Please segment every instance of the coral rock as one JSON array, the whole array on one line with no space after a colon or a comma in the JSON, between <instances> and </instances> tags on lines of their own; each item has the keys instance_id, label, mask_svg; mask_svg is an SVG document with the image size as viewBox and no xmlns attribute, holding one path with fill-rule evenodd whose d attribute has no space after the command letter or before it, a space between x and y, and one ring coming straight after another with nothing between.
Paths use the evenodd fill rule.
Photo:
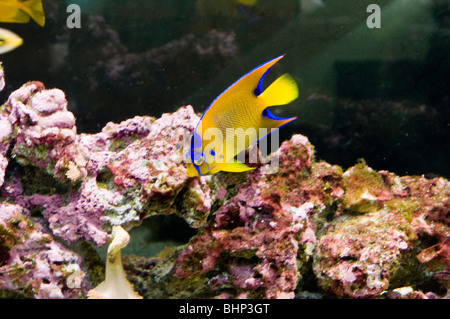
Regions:
<instances>
[{"instance_id":1,"label":"coral rock","mask_svg":"<svg viewBox=\"0 0 450 319\"><path fill-rule=\"evenodd\" d=\"M408 239L405 232L400 229L406 225L406 220L400 216L390 213L386 210L380 210L362 216L353 218L336 225L333 230L320 238L315 255L315 265L314 270L318 277L320 285L326 290L330 290L335 294L341 296L359 298L376 296L381 294L389 286L389 278L393 276L392 265L399 263L402 253L409 249Z\"/></svg>"},{"instance_id":2,"label":"coral rock","mask_svg":"<svg viewBox=\"0 0 450 319\"><path fill-rule=\"evenodd\" d=\"M18 205L6 204L0 204L0 234L2 239L0 243L0 289L14 290L28 297L43 298L71 298L80 297L86 287L85 274L82 264L82 258L53 239L51 235L47 234L42 226L34 221L28 216L28 212Z\"/></svg>"},{"instance_id":3,"label":"coral rock","mask_svg":"<svg viewBox=\"0 0 450 319\"><path fill-rule=\"evenodd\" d=\"M185 244L163 251L157 258L131 257L124 260L124 272L144 298L281 298L337 296L356 298L440 298L447 297L450 284L449 243L450 182L443 178L429 179L417 176L398 176L391 172L373 170L363 160L344 172L341 167L314 159L314 148L305 136L295 135L267 157L258 154L259 161L250 173L221 173L189 179L183 159L190 145L190 137L199 119L190 105L158 118L139 116L118 123L108 123L98 134L77 134L74 116L68 110L64 93L58 89L46 90L41 82L30 82L13 92L0 110L0 194L3 201L0 207L0 288L39 298L60 298L85 296L92 284L86 274L81 256L67 248L87 243L100 247L106 243L112 228L120 226L129 231L147 217L175 214L197 231ZM92 273L95 265L85 270Z\"/></svg>"}]
</instances>

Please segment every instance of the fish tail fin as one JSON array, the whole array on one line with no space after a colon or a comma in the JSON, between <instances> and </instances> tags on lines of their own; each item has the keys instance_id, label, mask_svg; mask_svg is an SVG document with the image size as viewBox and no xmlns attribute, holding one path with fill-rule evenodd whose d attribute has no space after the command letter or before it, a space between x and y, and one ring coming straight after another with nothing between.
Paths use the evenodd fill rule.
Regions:
<instances>
[{"instance_id":1,"label":"fish tail fin","mask_svg":"<svg viewBox=\"0 0 450 319\"><path fill-rule=\"evenodd\" d=\"M298 87L293 77L288 74L284 74L277 79L266 89L257 97L264 101L265 107L277 105L284 105L290 103L298 97Z\"/></svg>"},{"instance_id":2,"label":"fish tail fin","mask_svg":"<svg viewBox=\"0 0 450 319\"><path fill-rule=\"evenodd\" d=\"M45 25L45 16L42 3L42 0L30 0L28 4L23 5L22 10L26 12L36 23L42 27Z\"/></svg>"}]
</instances>

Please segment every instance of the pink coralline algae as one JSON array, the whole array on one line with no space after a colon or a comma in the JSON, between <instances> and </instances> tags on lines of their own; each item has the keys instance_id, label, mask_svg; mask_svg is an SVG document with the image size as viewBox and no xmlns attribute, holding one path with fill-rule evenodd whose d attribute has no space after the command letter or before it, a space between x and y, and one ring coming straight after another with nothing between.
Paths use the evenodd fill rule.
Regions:
<instances>
[{"instance_id":1,"label":"pink coralline algae","mask_svg":"<svg viewBox=\"0 0 450 319\"><path fill-rule=\"evenodd\" d=\"M4 185L0 193L7 198L13 198L19 204L28 209L38 206L42 207L44 214L55 234L69 241L73 241L82 237L94 240L99 244L105 243L107 239L107 234L100 226L102 214L102 210L98 200L93 203L90 197L95 198L99 196L92 187L86 166L89 158L88 149L80 143L80 137L76 134L75 119L72 113L67 110L67 103L64 93L59 89L45 90L43 84L39 82L30 82L11 94L7 103L3 105L0 115L0 126L2 130L3 155L7 165L6 153L11 150L11 156L19 165L34 167L42 170L46 174L62 180L68 180L71 185L83 179L84 182L80 188L71 192L67 204L60 194L40 194L39 189L34 193L29 195L22 192L23 184L20 180L20 173Z\"/></svg>"},{"instance_id":2,"label":"pink coralline algae","mask_svg":"<svg viewBox=\"0 0 450 319\"><path fill-rule=\"evenodd\" d=\"M94 242L101 247L108 240L107 231L102 226L108 224L138 224L143 217L163 212L172 213L171 205L179 191L184 188L188 178L183 165L183 151L179 137L189 134L189 129L198 118L190 109L180 110L175 118L167 115L157 120L147 117L137 117L119 124L109 123L100 133L93 135L83 134L77 135L73 114L67 111L67 103L63 92L57 89L45 90L40 82L30 82L11 94L0 115L0 125L3 135L3 168L8 164L6 153L10 149L15 162L23 166L38 168L40 172L54 177L56 181L64 185L65 193L42 194L38 191L31 194L22 190L24 176L20 182L20 174L6 183L2 190L2 195L29 209L41 207L50 227L55 234L69 242L73 242L81 238ZM203 209L208 211L209 207L203 199L209 194L203 194L200 186L198 205L206 205ZM192 224L202 222L194 220L198 217L193 215ZM103 178L111 173L111 179ZM193 182L194 186L199 182Z\"/></svg>"},{"instance_id":3,"label":"pink coralline algae","mask_svg":"<svg viewBox=\"0 0 450 319\"><path fill-rule=\"evenodd\" d=\"M86 288L85 273L81 256L71 251L63 245L54 240L52 236L45 231L44 227L30 218L28 212L18 205L6 204L0 204L0 289L16 291L25 291L36 298L74 298L81 297L83 292Z\"/></svg>"},{"instance_id":4,"label":"pink coralline algae","mask_svg":"<svg viewBox=\"0 0 450 319\"><path fill-rule=\"evenodd\" d=\"M123 267L135 289L145 298L295 298L312 297L379 298L448 298L450 266L449 232L450 184L445 178L402 177L387 171L376 171L362 161L346 170L314 158L314 148L305 136L295 135L247 173L224 173L194 178L187 177L184 160L191 134L199 118L188 105L171 114L165 114L160 118L137 116L119 123L108 123L98 134L77 134L73 113L68 111L66 98L60 89L45 89L41 82L30 82L14 92L0 110L0 265L0 289L34 298L61 298L86 297L88 291L102 280L94 271L103 264L95 264L81 246L103 247L109 239L112 227L118 225L129 231L133 240L133 228L139 227L144 219L157 215L176 215L197 232L184 244L162 250L157 257L129 256L123 260Z\"/></svg>"},{"instance_id":5,"label":"pink coralline algae","mask_svg":"<svg viewBox=\"0 0 450 319\"><path fill-rule=\"evenodd\" d=\"M358 298L376 297L400 285L420 287L434 282L440 293L446 294L449 282L449 239L450 183L442 178L427 179L423 177L400 177L385 171L376 172L363 163L359 163L344 174L352 184L347 184L347 194L354 194L361 185L356 182L366 179L366 188L360 191L359 199L353 198L358 203L364 202L364 205L346 207L350 210L358 207L361 211L353 210L354 213L368 212L367 213L350 217L344 214L335 222L326 227L326 233L319 239L314 262L314 268L322 288L339 296ZM434 271L434 277L428 278L427 271ZM416 296L427 297L423 293Z\"/></svg>"},{"instance_id":6,"label":"pink coralline algae","mask_svg":"<svg viewBox=\"0 0 450 319\"><path fill-rule=\"evenodd\" d=\"M367 297L379 295L388 288L391 269L399 259L402 253L408 250L409 246L407 236L403 230L396 227L405 223L404 219L386 210L381 210L339 224L327 234L321 237L318 245L315 269L322 286L340 296L355 297ZM360 237L359 241L354 239Z\"/></svg>"}]
</instances>

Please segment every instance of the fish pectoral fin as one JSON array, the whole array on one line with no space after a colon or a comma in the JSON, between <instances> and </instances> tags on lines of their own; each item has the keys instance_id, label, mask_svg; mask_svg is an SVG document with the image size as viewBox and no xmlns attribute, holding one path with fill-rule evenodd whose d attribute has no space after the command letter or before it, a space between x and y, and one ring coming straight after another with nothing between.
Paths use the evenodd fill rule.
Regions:
<instances>
[{"instance_id":1,"label":"fish pectoral fin","mask_svg":"<svg viewBox=\"0 0 450 319\"><path fill-rule=\"evenodd\" d=\"M263 99L265 107L277 105L284 105L290 103L298 97L298 87L293 77L288 74L284 74L273 82L270 86L259 95L258 98Z\"/></svg>"},{"instance_id":2,"label":"fish pectoral fin","mask_svg":"<svg viewBox=\"0 0 450 319\"><path fill-rule=\"evenodd\" d=\"M233 162L227 163L224 168L220 169L223 171L232 172L243 172L255 169L254 167L250 167L243 163L236 160Z\"/></svg>"}]
</instances>

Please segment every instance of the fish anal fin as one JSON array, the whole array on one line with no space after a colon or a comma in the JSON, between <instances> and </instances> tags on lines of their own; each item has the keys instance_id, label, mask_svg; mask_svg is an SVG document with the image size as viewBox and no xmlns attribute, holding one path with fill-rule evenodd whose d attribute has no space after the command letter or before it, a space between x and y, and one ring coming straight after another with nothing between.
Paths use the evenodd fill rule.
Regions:
<instances>
[{"instance_id":1,"label":"fish anal fin","mask_svg":"<svg viewBox=\"0 0 450 319\"><path fill-rule=\"evenodd\" d=\"M250 167L243 163L239 162L236 159L235 161L228 163L221 169L222 171L231 172L243 172L255 169L254 167Z\"/></svg>"},{"instance_id":2,"label":"fish anal fin","mask_svg":"<svg viewBox=\"0 0 450 319\"><path fill-rule=\"evenodd\" d=\"M297 119L297 117L283 118L273 115L267 108L263 110L262 115L262 126L268 128L275 129L287 124L288 123Z\"/></svg>"},{"instance_id":3,"label":"fish anal fin","mask_svg":"<svg viewBox=\"0 0 450 319\"><path fill-rule=\"evenodd\" d=\"M298 97L298 88L296 83L292 76L288 74L284 74L277 79L265 90L257 98L263 100L265 107L277 105L284 105L290 103Z\"/></svg>"}]
</instances>

